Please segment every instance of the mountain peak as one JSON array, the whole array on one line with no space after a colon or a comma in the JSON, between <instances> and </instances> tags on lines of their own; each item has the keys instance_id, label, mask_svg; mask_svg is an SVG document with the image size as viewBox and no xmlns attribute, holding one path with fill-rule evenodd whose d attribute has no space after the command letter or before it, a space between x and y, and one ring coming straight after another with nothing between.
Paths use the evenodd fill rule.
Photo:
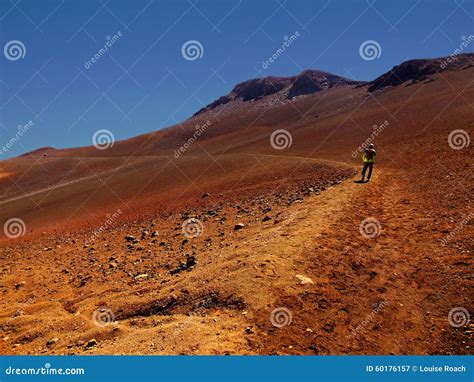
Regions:
<instances>
[{"instance_id":1,"label":"mountain peak","mask_svg":"<svg viewBox=\"0 0 474 382\"><path fill-rule=\"evenodd\" d=\"M348 85L358 85L360 82L355 81L329 73L323 71L307 69L295 76L288 94L288 98L291 98L302 95L311 94L319 91L337 86Z\"/></svg>"},{"instance_id":2,"label":"mountain peak","mask_svg":"<svg viewBox=\"0 0 474 382\"><path fill-rule=\"evenodd\" d=\"M337 86L350 85L357 85L362 82L355 81L319 70L306 69L297 75L288 77L281 77L271 76L251 79L237 84L230 93L220 98L198 111L196 115L233 101L253 102L274 94L280 93L283 98L290 99L298 96L315 93L319 91Z\"/></svg>"}]
</instances>

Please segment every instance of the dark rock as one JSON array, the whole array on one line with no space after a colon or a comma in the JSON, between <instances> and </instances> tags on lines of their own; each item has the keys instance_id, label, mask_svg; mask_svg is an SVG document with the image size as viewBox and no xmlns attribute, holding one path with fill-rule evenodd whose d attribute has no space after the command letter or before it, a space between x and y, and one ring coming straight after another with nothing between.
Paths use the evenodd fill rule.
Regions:
<instances>
[{"instance_id":1,"label":"dark rock","mask_svg":"<svg viewBox=\"0 0 474 382\"><path fill-rule=\"evenodd\" d=\"M15 284L15 289L17 290L24 286L26 283L23 281L19 282Z\"/></svg>"},{"instance_id":2,"label":"dark rock","mask_svg":"<svg viewBox=\"0 0 474 382\"><path fill-rule=\"evenodd\" d=\"M53 338L47 341L47 346L52 346L56 344L59 340L60 339L56 337L54 338Z\"/></svg>"},{"instance_id":3,"label":"dark rock","mask_svg":"<svg viewBox=\"0 0 474 382\"><path fill-rule=\"evenodd\" d=\"M126 241L131 241L136 239L136 237L132 235L126 235L125 238Z\"/></svg>"},{"instance_id":4,"label":"dark rock","mask_svg":"<svg viewBox=\"0 0 474 382\"><path fill-rule=\"evenodd\" d=\"M175 275L173 274L177 274L185 270L189 271L193 270L192 269L196 264L196 258L193 256L187 255L186 262L180 262L180 263L177 268L174 269L170 271L170 274Z\"/></svg>"},{"instance_id":5,"label":"dark rock","mask_svg":"<svg viewBox=\"0 0 474 382\"><path fill-rule=\"evenodd\" d=\"M86 343L85 348L88 349L93 347L97 345L97 340L93 338L94 339L91 339Z\"/></svg>"},{"instance_id":6,"label":"dark rock","mask_svg":"<svg viewBox=\"0 0 474 382\"><path fill-rule=\"evenodd\" d=\"M316 345L313 344L309 346L309 349L313 351L315 354L319 354L319 350Z\"/></svg>"},{"instance_id":7,"label":"dark rock","mask_svg":"<svg viewBox=\"0 0 474 382\"><path fill-rule=\"evenodd\" d=\"M234 230L236 231L244 228L245 226L246 225L242 223L238 223L234 226Z\"/></svg>"}]
</instances>

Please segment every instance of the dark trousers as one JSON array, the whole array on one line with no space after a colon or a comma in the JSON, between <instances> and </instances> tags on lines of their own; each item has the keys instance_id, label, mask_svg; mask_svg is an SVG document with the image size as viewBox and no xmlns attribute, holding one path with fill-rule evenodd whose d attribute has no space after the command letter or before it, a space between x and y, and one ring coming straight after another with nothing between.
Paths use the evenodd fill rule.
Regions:
<instances>
[{"instance_id":1,"label":"dark trousers","mask_svg":"<svg viewBox=\"0 0 474 382\"><path fill-rule=\"evenodd\" d=\"M365 162L363 166L362 173L362 179L366 178L365 177L366 170L369 169L368 178L366 179L370 180L371 178L373 167L373 162Z\"/></svg>"}]
</instances>

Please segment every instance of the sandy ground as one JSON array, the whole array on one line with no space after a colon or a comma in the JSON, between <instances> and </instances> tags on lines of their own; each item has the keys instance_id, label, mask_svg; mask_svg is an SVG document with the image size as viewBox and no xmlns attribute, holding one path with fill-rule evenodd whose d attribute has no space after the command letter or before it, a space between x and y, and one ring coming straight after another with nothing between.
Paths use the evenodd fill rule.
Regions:
<instances>
[{"instance_id":1,"label":"sandy ground","mask_svg":"<svg viewBox=\"0 0 474 382\"><path fill-rule=\"evenodd\" d=\"M231 203L209 216L196 211L204 226L202 236L186 239L180 225L187 215L172 223L155 220L133 224L100 237L93 245L83 245L79 240L31 250L27 267L15 260L19 253L13 253L2 262L4 275L2 279L3 301L16 301L3 306L1 319L3 331L2 353L105 354L465 354L471 354L472 327L452 328L447 319L448 311L455 306L470 306L468 283L473 260L468 253L451 258L445 255L438 244L428 245L432 232L423 228L424 211L416 198L410 197L408 180L397 176L389 169L379 169L370 183L360 184L351 179L315 192L288 205L268 197L240 202L237 215ZM172 275L181 260L185 264L187 255L196 257L196 265ZM361 222L368 218L376 219L375 232L366 227L368 238L361 234ZM125 234L139 238L138 244L126 244ZM234 223L244 221L245 228L234 232ZM167 250L176 245L179 251ZM272 219L263 222L265 215Z\"/></svg>"},{"instance_id":2,"label":"sandy ground","mask_svg":"<svg viewBox=\"0 0 474 382\"><path fill-rule=\"evenodd\" d=\"M181 127L115 144L114 150L100 155L90 147L48 153L48 157L27 156L0 162L0 174L15 174L0 179L0 216L22 218L27 229L18 240L0 236L0 354L473 354L473 323L466 320L456 327L448 318L454 308L474 313L472 200L474 196L472 167L473 145L454 150L447 142L453 129L461 129L472 136L473 67L469 67L429 81L393 88L371 97L364 88L327 90L279 107L268 116L241 113L236 117L223 117L182 158L172 158L187 129ZM351 154L385 119L391 123L375 140L378 156L374 178L370 183L357 183L360 158ZM269 136L275 128L286 128L292 135L293 145L279 152L269 145Z\"/></svg>"}]
</instances>

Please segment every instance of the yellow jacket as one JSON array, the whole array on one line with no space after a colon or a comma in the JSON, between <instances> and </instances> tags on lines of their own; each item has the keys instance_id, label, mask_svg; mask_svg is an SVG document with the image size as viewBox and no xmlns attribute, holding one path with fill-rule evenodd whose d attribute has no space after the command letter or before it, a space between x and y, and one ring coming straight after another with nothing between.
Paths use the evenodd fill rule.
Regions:
<instances>
[{"instance_id":1,"label":"yellow jacket","mask_svg":"<svg viewBox=\"0 0 474 382\"><path fill-rule=\"evenodd\" d=\"M374 163L376 158L376 151L372 149L368 149L364 151L362 158L364 163ZM369 160L367 153L371 151L372 153L371 157Z\"/></svg>"}]
</instances>

